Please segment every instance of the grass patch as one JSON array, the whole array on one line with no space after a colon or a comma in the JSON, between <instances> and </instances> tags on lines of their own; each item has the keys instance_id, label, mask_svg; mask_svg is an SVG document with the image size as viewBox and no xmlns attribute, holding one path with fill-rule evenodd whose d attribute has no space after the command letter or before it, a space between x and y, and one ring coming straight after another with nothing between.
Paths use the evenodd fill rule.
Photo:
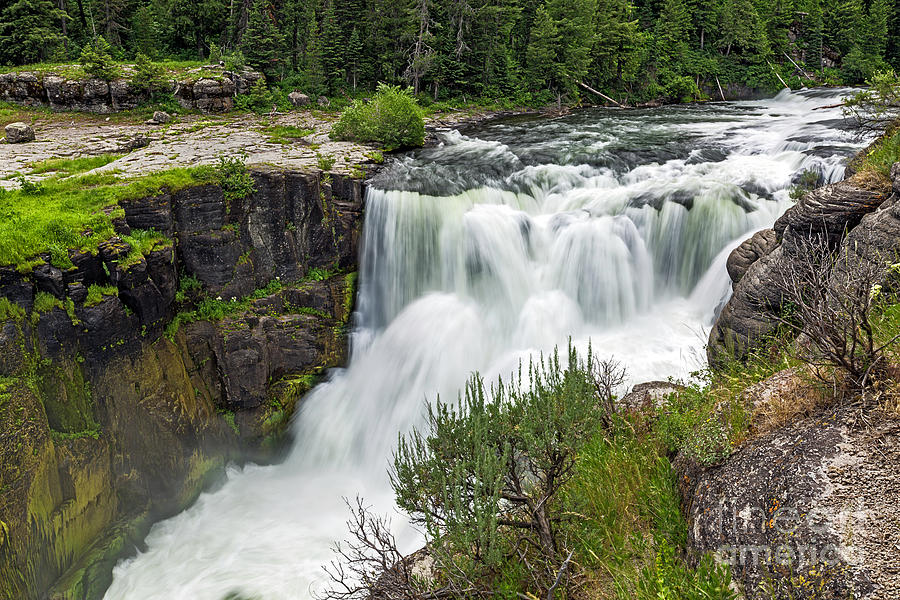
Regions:
<instances>
[{"instance_id":1,"label":"grass patch","mask_svg":"<svg viewBox=\"0 0 900 600\"><path fill-rule=\"evenodd\" d=\"M69 176L86 172L106 165L116 160L122 156L121 154L103 154L105 155L83 157L71 159L63 158L55 158L42 160L31 164L31 174L55 173L61 176Z\"/></svg>"},{"instance_id":2,"label":"grass patch","mask_svg":"<svg viewBox=\"0 0 900 600\"><path fill-rule=\"evenodd\" d=\"M94 306L102 302L105 297L110 296L118 296L118 287L110 285L104 286L93 284L88 287L88 294L84 302L84 307L89 307Z\"/></svg>"},{"instance_id":3,"label":"grass patch","mask_svg":"<svg viewBox=\"0 0 900 600\"><path fill-rule=\"evenodd\" d=\"M25 310L17 304L4 297L0 297L0 322L10 319L21 320L25 315Z\"/></svg>"},{"instance_id":4,"label":"grass patch","mask_svg":"<svg viewBox=\"0 0 900 600\"><path fill-rule=\"evenodd\" d=\"M122 200L158 195L163 190L175 191L189 186L217 181L217 172L199 167L192 169L174 169L137 178L122 179L110 174L95 174L63 179L49 179L42 183L39 190L0 191L0 265L19 265L41 253L50 253L54 265L61 268L70 268L69 249L96 252L98 244L114 235L110 214L103 208L116 206Z\"/></svg>"},{"instance_id":5,"label":"grass patch","mask_svg":"<svg viewBox=\"0 0 900 600\"><path fill-rule=\"evenodd\" d=\"M575 555L586 579L584 589L590 590L592 598L631 600L684 599L732 599L734 595L729 588L731 577L727 567L715 566L708 556L694 570L682 558L687 538L687 526L682 516L674 472L666 455L666 448L653 431L622 420L608 431L596 435L579 454L576 465L576 474L566 487L563 501L569 514L575 515L568 532Z\"/></svg>"},{"instance_id":6,"label":"grass patch","mask_svg":"<svg viewBox=\"0 0 900 600\"><path fill-rule=\"evenodd\" d=\"M886 133L883 137L870 147L857 166L857 172L874 172L888 179L891 166L900 160L900 126L894 128L892 132Z\"/></svg>"},{"instance_id":7,"label":"grass patch","mask_svg":"<svg viewBox=\"0 0 900 600\"><path fill-rule=\"evenodd\" d=\"M267 141L271 143L284 144L289 144L315 133L313 129L305 129L287 125L279 125L263 129L267 136Z\"/></svg>"},{"instance_id":8,"label":"grass patch","mask_svg":"<svg viewBox=\"0 0 900 600\"><path fill-rule=\"evenodd\" d=\"M275 294L283 289L283 284L278 280L273 280L267 285L242 298L205 297L192 309L179 312L166 327L165 334L169 339L173 339L181 325L199 321L217 322L232 314L245 311L249 308L253 301ZM184 295L190 291L186 289Z\"/></svg>"}]
</instances>

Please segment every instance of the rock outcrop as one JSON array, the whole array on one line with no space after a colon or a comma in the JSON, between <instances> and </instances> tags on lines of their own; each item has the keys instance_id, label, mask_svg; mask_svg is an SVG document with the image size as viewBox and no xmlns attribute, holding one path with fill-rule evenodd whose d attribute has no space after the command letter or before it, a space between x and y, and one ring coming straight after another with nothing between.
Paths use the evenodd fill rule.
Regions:
<instances>
[{"instance_id":1,"label":"rock outcrop","mask_svg":"<svg viewBox=\"0 0 900 600\"><path fill-rule=\"evenodd\" d=\"M775 284L778 274L786 271L803 250L803 240L823 236L833 247L843 244L842 251L871 256L879 255L888 261L895 256L897 237L900 233L894 214L890 209L899 197L881 179L864 174L856 174L845 180L810 192L778 219L773 229L757 233L734 250L728 260L728 271L733 283L733 295L720 314L710 333L707 353L710 364L716 364L729 355L742 358L777 327L774 315L781 309L782 299ZM900 169L895 165L893 186L897 186ZM857 232L862 222L867 224Z\"/></svg>"},{"instance_id":2,"label":"rock outcrop","mask_svg":"<svg viewBox=\"0 0 900 600\"><path fill-rule=\"evenodd\" d=\"M50 73L24 72L0 73L0 99L30 106L46 106L54 110L63 111L74 110L101 113L110 113L134 108L150 99L146 90L135 88L127 79L118 79L108 82L98 79L69 79ZM196 73L187 73L183 79L171 82L169 90L184 108L194 108L207 112L225 111L233 108L235 95L248 93L251 87L262 75L254 71L245 71L238 73L212 67L208 67Z\"/></svg>"},{"instance_id":3,"label":"rock outcrop","mask_svg":"<svg viewBox=\"0 0 900 600\"><path fill-rule=\"evenodd\" d=\"M900 599L900 568L896 560L900 539L900 517L895 509L900 500L900 420L876 410L870 417L871 425L856 424L854 408L837 408L795 420L760 435L743 445L720 466L704 468L680 455L675 463L688 529L688 546L696 558L710 551L722 562L730 564L733 577L740 583L747 600L778 598L846 598L890 600ZM790 369L756 386L755 396L769 402L791 404L797 391L797 374Z\"/></svg>"},{"instance_id":4,"label":"rock outcrop","mask_svg":"<svg viewBox=\"0 0 900 600\"><path fill-rule=\"evenodd\" d=\"M6 306L0 318L0 490L0 597L97 599L106 588L116 559L140 542L153 520L184 508L229 460L250 456L259 461L272 457L297 401L323 370L344 363L344 333L351 309L364 186L357 180L274 170L253 172L256 193L227 203L219 185L201 185L120 204L125 215L113 222L122 236L132 229L155 229L173 240L136 259L122 237L111 237L95 254L70 251L71 269L55 268L49 256L35 257L33 271L0 266L0 295ZM192 312L186 278L202 285L207 299L222 298L223 315L214 321ZM316 281L304 276L318 266Z\"/></svg>"},{"instance_id":5,"label":"rock outcrop","mask_svg":"<svg viewBox=\"0 0 900 600\"><path fill-rule=\"evenodd\" d=\"M6 143L23 143L35 140L35 133L33 128L28 124L21 122L16 122L6 125L4 129Z\"/></svg>"}]
</instances>

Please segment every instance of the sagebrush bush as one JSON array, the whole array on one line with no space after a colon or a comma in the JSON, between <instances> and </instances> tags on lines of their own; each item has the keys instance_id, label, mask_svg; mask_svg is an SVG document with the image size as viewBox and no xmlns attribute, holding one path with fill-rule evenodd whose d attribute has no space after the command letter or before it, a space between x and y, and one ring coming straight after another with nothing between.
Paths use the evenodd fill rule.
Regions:
<instances>
[{"instance_id":1,"label":"sagebrush bush","mask_svg":"<svg viewBox=\"0 0 900 600\"><path fill-rule=\"evenodd\" d=\"M411 89L380 84L372 101L356 101L344 111L331 133L332 139L362 142L379 142L388 151L403 148L423 146L425 136L423 111L418 105Z\"/></svg>"}]
</instances>

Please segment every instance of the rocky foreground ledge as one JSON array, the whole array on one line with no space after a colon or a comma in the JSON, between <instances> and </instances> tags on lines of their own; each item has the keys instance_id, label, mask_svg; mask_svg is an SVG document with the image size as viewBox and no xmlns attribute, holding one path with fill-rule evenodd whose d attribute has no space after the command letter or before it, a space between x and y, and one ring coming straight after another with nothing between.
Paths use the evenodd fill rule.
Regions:
<instances>
[{"instance_id":1,"label":"rocky foreground ledge","mask_svg":"<svg viewBox=\"0 0 900 600\"><path fill-rule=\"evenodd\" d=\"M227 201L219 184L199 185L121 203L125 215L114 220L117 235L102 243L98 254L70 251L71 269L56 268L50 256L39 256L19 266L0 267L0 522L0 596L11 598L99 598L107 587L115 559L141 541L152 521L183 509L232 458L273 459L296 402L324 369L344 363L345 333L353 301L356 261L365 186L360 181L336 175L268 169L251 171L256 191L244 198ZM152 229L171 239L138 257L121 237L133 229Z\"/></svg>"}]
</instances>

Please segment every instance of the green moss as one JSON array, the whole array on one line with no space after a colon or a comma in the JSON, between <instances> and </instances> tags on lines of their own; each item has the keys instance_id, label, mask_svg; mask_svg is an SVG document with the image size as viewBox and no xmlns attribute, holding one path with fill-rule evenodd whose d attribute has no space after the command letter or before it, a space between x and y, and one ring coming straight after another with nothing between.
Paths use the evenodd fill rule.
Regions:
<instances>
[{"instance_id":1,"label":"green moss","mask_svg":"<svg viewBox=\"0 0 900 600\"><path fill-rule=\"evenodd\" d=\"M104 286L93 284L88 287L88 294L83 305L86 307L94 306L103 301L104 297L109 296L118 296L118 288L115 286Z\"/></svg>"},{"instance_id":2,"label":"green moss","mask_svg":"<svg viewBox=\"0 0 900 600\"><path fill-rule=\"evenodd\" d=\"M33 311L37 313L46 313L51 311L55 308L64 308L61 300L46 292L37 292L35 296Z\"/></svg>"},{"instance_id":3,"label":"green moss","mask_svg":"<svg viewBox=\"0 0 900 600\"><path fill-rule=\"evenodd\" d=\"M223 419L229 427L236 435L240 436L240 430L235 420L235 416L234 412L230 411L223 411L220 413Z\"/></svg>"},{"instance_id":4,"label":"green moss","mask_svg":"<svg viewBox=\"0 0 900 600\"><path fill-rule=\"evenodd\" d=\"M123 179L111 174L96 174L46 181L38 194L28 194L20 190L0 194L0 213L6 217L0 221L0 264L23 264L40 253L49 252L55 265L64 268L72 267L68 257L69 249L96 252L98 245L114 234L111 218L121 214L121 209L105 212L104 207L116 207L120 201L158 195L164 190L173 191L204 183L217 182L215 171L198 167L193 169L174 169L137 178Z\"/></svg>"},{"instance_id":5,"label":"green moss","mask_svg":"<svg viewBox=\"0 0 900 600\"><path fill-rule=\"evenodd\" d=\"M145 257L155 250L170 246L174 243L170 238L154 230L145 230L133 229L129 235L120 237L131 246L128 255L123 259L119 261L120 265L126 268L132 265L139 263Z\"/></svg>"},{"instance_id":6,"label":"green moss","mask_svg":"<svg viewBox=\"0 0 900 600\"><path fill-rule=\"evenodd\" d=\"M352 312L354 306L356 289L357 276L358 276L357 272L351 272L345 277L344 286L344 296L343 301L344 315L344 319L347 320Z\"/></svg>"},{"instance_id":7,"label":"green moss","mask_svg":"<svg viewBox=\"0 0 900 600\"><path fill-rule=\"evenodd\" d=\"M10 319L20 320L24 318L25 314L25 310L17 304L4 297L0 297L0 322Z\"/></svg>"}]
</instances>

